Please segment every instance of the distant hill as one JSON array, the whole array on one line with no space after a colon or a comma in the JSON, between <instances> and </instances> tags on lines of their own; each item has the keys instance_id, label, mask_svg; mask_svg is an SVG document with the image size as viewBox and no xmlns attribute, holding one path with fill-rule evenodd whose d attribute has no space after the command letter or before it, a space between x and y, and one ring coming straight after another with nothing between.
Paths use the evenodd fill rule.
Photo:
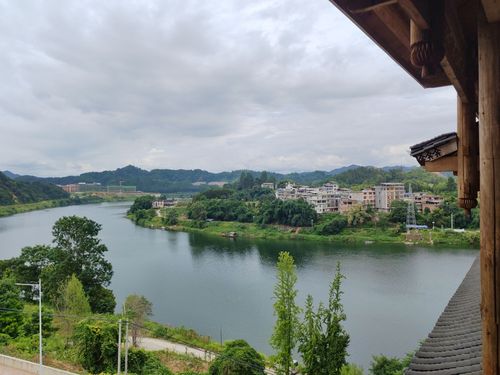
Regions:
<instances>
[{"instance_id":1,"label":"distant hill","mask_svg":"<svg viewBox=\"0 0 500 375\"><path fill-rule=\"evenodd\" d=\"M0 172L2 173L7 177L11 179L17 179L15 178L20 177L20 175L14 173L9 171L2 171L4 172Z\"/></svg>"},{"instance_id":2,"label":"distant hill","mask_svg":"<svg viewBox=\"0 0 500 375\"><path fill-rule=\"evenodd\" d=\"M4 174L0 172L0 205L7 205L19 203L30 203L43 200L56 199L60 199L69 197L69 194L64 191L60 188L45 182L22 182L16 181L8 177Z\"/></svg>"},{"instance_id":3,"label":"distant hill","mask_svg":"<svg viewBox=\"0 0 500 375\"><path fill-rule=\"evenodd\" d=\"M93 172L84 173L78 176L40 178L35 176L22 176L16 175L16 181L30 182L41 181L48 183L62 185L84 182L89 183L96 182L105 185L117 185L121 183L125 185L135 185L139 191L168 193L179 192L197 192L208 188L207 185L193 184L203 182L207 183L224 181L231 183L237 181L243 170L239 170L227 172L214 173L199 169L189 170L156 169L149 171L130 165L123 168L119 168L113 171ZM337 176L341 176L341 182L354 180L356 184L362 183L363 176L370 181L379 179L373 175L383 176L394 170L402 171L402 167L386 167L382 168L364 167L357 165L351 165L328 171L297 172L285 174L273 172L267 172L269 177L274 177L277 181L284 180L291 180L299 184L316 185L332 179L337 181ZM260 175L261 171L248 171L255 177ZM369 169L369 173L364 172L356 173L352 171ZM413 167L404 167L403 170L410 171ZM348 176L359 176L357 178Z\"/></svg>"}]
</instances>

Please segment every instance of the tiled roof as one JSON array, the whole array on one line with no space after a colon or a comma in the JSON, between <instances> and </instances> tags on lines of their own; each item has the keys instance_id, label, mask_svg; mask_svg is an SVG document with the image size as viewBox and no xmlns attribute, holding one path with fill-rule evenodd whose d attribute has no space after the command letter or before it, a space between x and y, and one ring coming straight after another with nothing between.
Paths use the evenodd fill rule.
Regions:
<instances>
[{"instance_id":1,"label":"tiled roof","mask_svg":"<svg viewBox=\"0 0 500 375\"><path fill-rule=\"evenodd\" d=\"M480 292L480 269L478 256L474 263L437 322L434 328L415 355L405 373L407 375L421 375L425 374L440 375L469 374L482 374L481 363L482 350L481 337Z\"/></svg>"},{"instance_id":2,"label":"tiled roof","mask_svg":"<svg viewBox=\"0 0 500 375\"><path fill-rule=\"evenodd\" d=\"M416 156L430 149L438 147L451 141L456 141L457 137L457 132L452 132L450 133L446 133L423 142L414 145L410 147L411 156Z\"/></svg>"}]
</instances>

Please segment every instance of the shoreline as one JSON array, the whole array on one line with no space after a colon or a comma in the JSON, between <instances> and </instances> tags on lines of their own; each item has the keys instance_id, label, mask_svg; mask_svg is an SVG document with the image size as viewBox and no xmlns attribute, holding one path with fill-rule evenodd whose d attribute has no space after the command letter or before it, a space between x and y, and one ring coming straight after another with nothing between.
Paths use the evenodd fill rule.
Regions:
<instances>
[{"instance_id":1,"label":"shoreline","mask_svg":"<svg viewBox=\"0 0 500 375\"><path fill-rule=\"evenodd\" d=\"M100 203L111 202L129 201L134 197L120 197L116 196L104 197L91 195L93 196L73 196L69 198L53 200L46 200L37 202L11 205L0 206L0 217L6 217L18 214L41 210L62 207L66 207L76 205L96 204Z\"/></svg>"},{"instance_id":2,"label":"shoreline","mask_svg":"<svg viewBox=\"0 0 500 375\"><path fill-rule=\"evenodd\" d=\"M276 225L260 225L253 223L248 223L217 221L210 221L201 223L186 219L175 225L167 225L162 222L162 217L156 216L151 219L137 221L132 213L125 216L137 225L145 228L165 230L176 232L197 233L226 238L228 233L232 232L236 233L236 238L255 239L308 241L357 244L402 244L410 246L420 245L436 247L449 246L454 247L479 248L479 231L472 230L461 232L457 232L447 229L423 230L419 232L421 238L416 241L408 241L405 233L395 233L394 228L385 229L374 227L344 229L341 233L334 235L322 235L311 233L309 228L295 228Z\"/></svg>"}]
</instances>

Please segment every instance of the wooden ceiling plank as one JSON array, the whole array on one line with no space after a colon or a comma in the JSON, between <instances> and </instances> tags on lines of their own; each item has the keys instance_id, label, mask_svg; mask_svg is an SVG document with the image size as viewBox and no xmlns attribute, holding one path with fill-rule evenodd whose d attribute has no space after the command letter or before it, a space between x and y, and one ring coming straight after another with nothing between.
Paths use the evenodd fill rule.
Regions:
<instances>
[{"instance_id":1,"label":"wooden ceiling plank","mask_svg":"<svg viewBox=\"0 0 500 375\"><path fill-rule=\"evenodd\" d=\"M394 35L395 38L399 40L399 42L409 50L410 48L410 29L409 20L405 19L398 14L393 7L386 7L382 8L379 8L373 11L377 16L391 31Z\"/></svg>"},{"instance_id":2,"label":"wooden ceiling plank","mask_svg":"<svg viewBox=\"0 0 500 375\"><path fill-rule=\"evenodd\" d=\"M500 0L482 0L482 4L488 21L490 23L499 22L500 20Z\"/></svg>"},{"instance_id":3,"label":"wooden ceiling plank","mask_svg":"<svg viewBox=\"0 0 500 375\"><path fill-rule=\"evenodd\" d=\"M428 4L425 0L399 0L399 4L401 7L407 14L417 25L420 28L424 30L430 28L430 14Z\"/></svg>"},{"instance_id":4,"label":"wooden ceiling plank","mask_svg":"<svg viewBox=\"0 0 500 375\"><path fill-rule=\"evenodd\" d=\"M367 12L378 8L397 3L399 0L353 0L349 5L349 10L354 14Z\"/></svg>"},{"instance_id":5,"label":"wooden ceiling plank","mask_svg":"<svg viewBox=\"0 0 500 375\"><path fill-rule=\"evenodd\" d=\"M459 96L464 103L473 103L476 101L470 76L470 63L469 59L473 58L469 55L471 52L467 46L464 34L460 22L455 2L452 0L445 0L445 25L443 42L445 50L445 55L441 63L442 68L457 92Z\"/></svg>"}]
</instances>

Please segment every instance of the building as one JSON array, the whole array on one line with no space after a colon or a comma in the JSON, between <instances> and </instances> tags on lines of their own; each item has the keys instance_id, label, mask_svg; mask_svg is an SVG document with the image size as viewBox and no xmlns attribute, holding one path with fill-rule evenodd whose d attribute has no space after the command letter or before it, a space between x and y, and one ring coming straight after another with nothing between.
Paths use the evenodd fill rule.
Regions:
<instances>
[{"instance_id":1,"label":"building","mask_svg":"<svg viewBox=\"0 0 500 375\"><path fill-rule=\"evenodd\" d=\"M157 209L175 206L176 203L174 199L168 199L164 200L156 200L152 202L152 208Z\"/></svg>"},{"instance_id":2,"label":"building","mask_svg":"<svg viewBox=\"0 0 500 375\"><path fill-rule=\"evenodd\" d=\"M321 214L329 212L335 212L339 211L339 206L343 195L346 193L340 190L339 190L337 184L329 183L317 188L306 186L298 186L288 183L285 187L276 189L275 195L277 199L284 200L293 200L302 199L312 205L317 213Z\"/></svg>"},{"instance_id":3,"label":"building","mask_svg":"<svg viewBox=\"0 0 500 375\"><path fill-rule=\"evenodd\" d=\"M65 191L69 193L75 193L79 191L79 185L77 184L70 184L66 185L57 185Z\"/></svg>"},{"instance_id":4,"label":"building","mask_svg":"<svg viewBox=\"0 0 500 375\"><path fill-rule=\"evenodd\" d=\"M440 207L443 202L443 198L442 197L424 193L414 193L413 196L415 207L419 212L424 212L427 210L431 211L431 212Z\"/></svg>"},{"instance_id":5,"label":"building","mask_svg":"<svg viewBox=\"0 0 500 375\"><path fill-rule=\"evenodd\" d=\"M275 184L272 182L265 182L261 184L261 188L271 189L274 190L275 188Z\"/></svg>"},{"instance_id":6,"label":"building","mask_svg":"<svg viewBox=\"0 0 500 375\"><path fill-rule=\"evenodd\" d=\"M390 210L392 202L395 200L403 200L405 193L405 189L404 184L400 183L382 183L374 188L375 194L375 208L379 210L387 212Z\"/></svg>"}]
</instances>

